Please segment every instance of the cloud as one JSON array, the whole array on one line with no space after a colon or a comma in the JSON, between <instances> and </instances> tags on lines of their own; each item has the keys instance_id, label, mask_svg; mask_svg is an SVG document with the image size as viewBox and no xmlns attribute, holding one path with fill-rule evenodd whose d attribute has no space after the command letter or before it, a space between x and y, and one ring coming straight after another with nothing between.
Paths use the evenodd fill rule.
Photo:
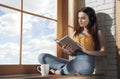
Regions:
<instances>
[{"instance_id":1,"label":"cloud","mask_svg":"<svg viewBox=\"0 0 120 79\"><path fill-rule=\"evenodd\" d=\"M22 0L0 0L0 3L3 4L17 8L21 9L19 8L21 8L21 3L20 5L21 1ZM8 11L12 12L8 9L2 8L1 9L1 10L7 12L8 14Z\"/></svg>"},{"instance_id":2,"label":"cloud","mask_svg":"<svg viewBox=\"0 0 120 79\"><path fill-rule=\"evenodd\" d=\"M18 62L19 60L19 55L20 49L19 44L13 43L9 43L11 42L8 43L0 44L0 61L1 59L0 64L8 64L15 63L13 64L18 63L20 62Z\"/></svg>"},{"instance_id":3,"label":"cloud","mask_svg":"<svg viewBox=\"0 0 120 79\"><path fill-rule=\"evenodd\" d=\"M35 13L49 17L54 18L56 18L57 13L56 15L57 11L56 13L57 9L57 4L56 6L57 0L50 0L46 1L42 0L36 0L32 2L31 2L28 0L24 0L24 10L30 11Z\"/></svg>"},{"instance_id":4,"label":"cloud","mask_svg":"<svg viewBox=\"0 0 120 79\"><path fill-rule=\"evenodd\" d=\"M13 43L9 43L11 42L0 45L0 52L4 54L1 55L6 54L12 53L10 54L14 55L18 55L19 49L20 51L19 44Z\"/></svg>"},{"instance_id":5,"label":"cloud","mask_svg":"<svg viewBox=\"0 0 120 79\"><path fill-rule=\"evenodd\" d=\"M36 63L40 63L38 61L38 57L40 53L48 53L54 55L56 55L56 44L53 40L52 42L48 39L53 38L53 35L49 35L47 36L42 36L39 38L34 38L29 41L25 44L23 46L23 56L22 54L23 58L23 63L27 64Z\"/></svg>"},{"instance_id":6,"label":"cloud","mask_svg":"<svg viewBox=\"0 0 120 79\"><path fill-rule=\"evenodd\" d=\"M42 36L41 38L35 39L34 38L29 41L25 44L23 44L22 59L22 63L25 64L32 64L30 63L34 64L39 63L37 57L38 59L38 55L41 53L48 53L54 55L56 55L56 43L52 41L52 43L49 39L53 36L51 35L47 35L49 36ZM6 43L2 45L0 45L0 53L1 51L0 60L5 62L0 62L0 63L4 63L5 64L14 62L14 64L20 62L18 61L19 57L19 53L20 49L18 48L20 48L18 44L14 43Z\"/></svg>"},{"instance_id":7,"label":"cloud","mask_svg":"<svg viewBox=\"0 0 120 79\"><path fill-rule=\"evenodd\" d=\"M24 14L23 19L24 17L23 24L23 38L24 36L25 43L23 43L23 55L22 53L23 59L23 63L39 63L37 59L37 58L40 53L45 53L43 52L49 53L55 55L56 55L56 43L54 42L55 36L54 30L57 28L55 27L57 23L56 23L52 21L48 21L45 19L40 19L27 14ZM20 36L20 13L9 9L4 8L0 8L1 12L2 10L4 14L0 16L0 36L9 37L14 39L15 38ZM24 0L24 9L29 11L38 13L38 14L47 16L52 17L56 17L55 8L55 4L53 4L52 0L45 1L43 0L36 0L32 2L28 0ZM3 43L1 39L0 42L2 42L2 44L0 44L0 52L1 52L0 56L0 60L3 60L0 63L15 63L19 63L18 58L19 60L20 45L18 43L14 42L10 42L10 40ZM20 2L17 0L0 0L0 3L4 3L11 6L20 8L19 7ZM33 37L33 32L34 34L35 30L34 28L39 25L40 23L43 28L39 32L39 30L37 31L40 36L38 35L37 37ZM47 27L45 28L44 27L45 25ZM52 33L50 32L48 31L52 31ZM53 1L58 1L56 0L55 0ZM45 22L49 22L50 23L48 23ZM44 26L43 26L42 24L44 24ZM48 34L46 33L49 32ZM39 29L41 29L40 27ZM34 23L36 24L33 24ZM47 28L47 31L46 29ZM5 62L2 62L3 61Z\"/></svg>"},{"instance_id":8,"label":"cloud","mask_svg":"<svg viewBox=\"0 0 120 79\"><path fill-rule=\"evenodd\" d=\"M56 45L53 39L52 42L50 39L55 37L53 35L49 35L45 36L42 36L38 38L34 38L30 39L27 43L23 45L24 50L26 50L27 48L27 50L31 49L35 51L37 50L38 51L45 52L42 50L47 50L47 49L51 51L52 51L52 53L55 51L50 48L55 48L55 44ZM49 52L48 51L48 53L49 53Z\"/></svg>"},{"instance_id":9,"label":"cloud","mask_svg":"<svg viewBox=\"0 0 120 79\"><path fill-rule=\"evenodd\" d=\"M50 22L48 26L49 29L55 29L56 31L57 22Z\"/></svg>"},{"instance_id":10,"label":"cloud","mask_svg":"<svg viewBox=\"0 0 120 79\"><path fill-rule=\"evenodd\" d=\"M20 34L20 17L19 13L10 13L8 14L2 15L0 18L0 34L14 36L16 36Z\"/></svg>"},{"instance_id":11,"label":"cloud","mask_svg":"<svg viewBox=\"0 0 120 79\"><path fill-rule=\"evenodd\" d=\"M53 43L55 36L55 34L54 33L50 34L44 35L44 33L40 36L36 38L33 38L32 34L31 36L32 30L31 31L32 27L34 27L31 22L39 22L38 20L40 19L31 19L32 17L28 15L25 15L24 26L23 28L25 29L23 31L25 35L24 37L26 37L23 39L30 39L25 43L23 43L23 51L22 55L23 60L22 60L24 64L27 63L25 64L35 63L39 63L37 59L38 55L41 53L47 53L51 54L56 55L56 51L54 50L56 50L55 46L56 48L55 44L56 45L54 41ZM7 43L2 44L0 48L2 49L1 52L3 52L0 59L3 60L4 60L5 63L11 63L11 61L14 62L11 60L14 60L15 63L19 63L18 62L15 58L19 56L19 50L16 51L14 50L19 48L19 45L16 45L15 41L14 43L9 42ZM7 35L15 36L18 35L15 30L14 34L13 32L13 28L6 30L4 28L4 33ZM51 22L47 24L49 25L44 29L49 28L48 32L49 30L50 32L50 28L52 30L54 30L55 26L55 23L54 22ZM9 23L10 19L7 21L5 22L9 22L5 24L7 25L11 25L13 24L15 20L10 22ZM11 59L11 57L7 57L8 55L9 53L9 56L14 56L12 57L15 59ZM7 17L9 15L6 15L7 19L8 18L10 18L10 17ZM6 20L5 16L4 18L2 18L2 20L4 19ZM9 34L7 33L10 29L11 33L9 31ZM11 16L11 17L12 18L13 17L15 16ZM9 27L11 26L6 26ZM42 31L44 30L43 28ZM17 54L14 53L16 52ZM16 28L18 28L17 26ZM3 33L2 31L1 33ZM18 57L17 59L19 59Z\"/></svg>"},{"instance_id":12,"label":"cloud","mask_svg":"<svg viewBox=\"0 0 120 79\"><path fill-rule=\"evenodd\" d=\"M27 0L23 0L23 5L24 7L23 8L24 10L39 14L45 16L50 17L56 19L57 17L57 0L50 0L46 1L42 0L35 0L31 2L32 1ZM10 6L16 8L20 9L21 7L21 3L20 5L21 1L19 0L0 0L0 3ZM1 8L0 10L6 12L4 13L9 13L7 12L11 13L15 12L15 11L8 9L4 8Z\"/></svg>"}]
</instances>

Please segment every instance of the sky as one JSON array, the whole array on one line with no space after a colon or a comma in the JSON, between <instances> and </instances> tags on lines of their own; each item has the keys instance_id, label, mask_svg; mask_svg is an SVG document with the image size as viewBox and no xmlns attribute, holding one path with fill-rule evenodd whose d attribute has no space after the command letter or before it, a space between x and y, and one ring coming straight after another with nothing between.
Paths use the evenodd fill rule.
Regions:
<instances>
[{"instance_id":1,"label":"sky","mask_svg":"<svg viewBox=\"0 0 120 79\"><path fill-rule=\"evenodd\" d=\"M37 59L39 54L42 53L49 53L55 55L56 55L56 44L54 40L56 39L56 29L57 23L54 21L49 20L42 18L41 18L27 14L23 14L23 39L22 44L23 42L22 48L23 46L22 55L22 64L39 64L38 59ZM19 58L20 52L19 54L20 48L20 12L15 11L10 9L7 9L3 7L0 7L0 61L1 59L0 64L19 64ZM56 19L57 15L57 6L56 1L58 0L33 0L33 2L29 2L32 0L23 0L24 2L24 10L38 14L49 17L55 19ZM0 0L0 4L3 4L20 9L20 0Z\"/></svg>"}]
</instances>

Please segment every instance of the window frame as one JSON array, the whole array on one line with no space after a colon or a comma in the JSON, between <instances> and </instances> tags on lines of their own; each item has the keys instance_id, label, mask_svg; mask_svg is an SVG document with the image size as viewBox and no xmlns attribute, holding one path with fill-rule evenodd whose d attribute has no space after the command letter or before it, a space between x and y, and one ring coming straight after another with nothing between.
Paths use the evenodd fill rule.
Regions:
<instances>
[{"instance_id":1,"label":"window frame","mask_svg":"<svg viewBox=\"0 0 120 79\"><path fill-rule=\"evenodd\" d=\"M115 17L116 30L116 41L117 55L117 70L118 74L117 72L118 76L118 79L120 78L120 74L119 76L120 72L120 17L119 19L120 15L120 0L114 0L116 1L115 8L115 12L116 14L115 15L116 19Z\"/></svg>"},{"instance_id":2,"label":"window frame","mask_svg":"<svg viewBox=\"0 0 120 79\"><path fill-rule=\"evenodd\" d=\"M5 5L4 4L0 4L1 6L2 7L3 7L17 11L21 12L21 28L22 28L22 23L23 13L25 13L29 14L43 18L50 19L48 20L53 20L57 22L57 39L58 39L67 34L68 34L68 15L67 17L68 13L68 0L58 0L57 3L58 7L57 5L57 20L50 18L42 16L32 13L32 14L26 11L23 11L23 0L21 0L21 10L16 8ZM20 58L20 64L16 65L0 65L0 70L3 72L0 72L0 75L4 75L19 74L27 74L38 73L36 69L36 67L39 65L33 65L35 64L31 65L23 65L21 64L22 60L21 62L21 57ZM58 45L57 48L57 56L60 57L64 57L64 56L60 47ZM23 50L22 49L22 38L21 40L22 35L23 34L21 34L20 39L20 43L21 41L20 46L20 52ZM22 29L21 30L20 28L21 33L22 33ZM21 53L20 53L20 56L23 56L21 54Z\"/></svg>"}]
</instances>

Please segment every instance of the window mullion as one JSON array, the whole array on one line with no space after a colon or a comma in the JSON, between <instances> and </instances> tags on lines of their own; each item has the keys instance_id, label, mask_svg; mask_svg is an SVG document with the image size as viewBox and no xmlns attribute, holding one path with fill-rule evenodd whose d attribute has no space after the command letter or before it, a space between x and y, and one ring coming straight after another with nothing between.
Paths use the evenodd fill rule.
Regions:
<instances>
[{"instance_id":1,"label":"window mullion","mask_svg":"<svg viewBox=\"0 0 120 79\"><path fill-rule=\"evenodd\" d=\"M21 0L21 20L20 24L21 22L20 27L20 57L19 61L20 59L19 63L21 66L22 62L22 34L23 30L22 32L23 26L23 0Z\"/></svg>"}]
</instances>

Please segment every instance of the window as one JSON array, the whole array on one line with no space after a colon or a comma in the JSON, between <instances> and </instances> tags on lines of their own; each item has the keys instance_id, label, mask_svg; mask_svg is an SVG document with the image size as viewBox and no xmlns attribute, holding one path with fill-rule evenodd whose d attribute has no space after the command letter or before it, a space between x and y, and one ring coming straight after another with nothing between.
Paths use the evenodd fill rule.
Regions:
<instances>
[{"instance_id":1,"label":"window","mask_svg":"<svg viewBox=\"0 0 120 79\"><path fill-rule=\"evenodd\" d=\"M34 64L39 63L37 59L39 54L42 53L49 53L55 55L56 55L56 46L55 46L56 44L54 40L56 36L56 32L55 34L56 28L56 22L42 18L36 17L37 16L32 16L27 14L23 14L24 16L22 17L24 17L23 21L24 19L23 26L23 41L22 46L23 44L22 49L23 47L22 52L22 64L32 64L30 63ZM29 18L29 19L27 18L28 16Z\"/></svg>"},{"instance_id":2,"label":"window","mask_svg":"<svg viewBox=\"0 0 120 79\"><path fill-rule=\"evenodd\" d=\"M56 37L58 39L65 35L68 34L68 0L52 0L56 3L53 2L48 5L47 6L48 9L52 8L52 12L48 10L49 11L44 10L45 12L45 14L38 12L39 11L41 11L39 7L38 9L40 10L36 11L36 10L39 5L42 5L42 3L38 1L44 1L42 0L32 0L31 2L28 0L0 0L0 38L0 50L0 58L2 58L0 62L0 70L3 72L0 72L0 75L20 74L25 74L23 73L29 74L34 73L38 73L36 70L36 66L39 65L37 60L38 59L33 57L37 57L40 52L46 52L51 53L60 57L64 57L64 56L59 46L56 46L56 44L57 43L53 42ZM10 22L12 25L12 23L17 23L18 27L16 25L15 27L17 28L12 28L11 32L13 32L13 30L17 30L18 31L14 33L12 33L17 35L16 39L14 35L14 37L5 36L4 39L2 34L3 34L2 28L3 30L2 24L6 25L5 24L9 25L10 24L6 22ZM7 45L5 46L9 46L5 48L6 50L3 50L4 46L4 43L7 43L13 41L14 45ZM5 16L6 14L10 14L8 15L13 18L10 18L6 19L2 19L3 15ZM46 47L44 46L49 43L50 44L46 46L49 47L50 47L48 50L42 48ZM13 55L12 57L9 55L11 55L10 50L14 49L15 52L12 51ZM42 43L42 45L41 45L41 41L37 41L41 38L45 44ZM12 15L13 12L17 13L18 14L13 17L12 16ZM11 19L14 18L15 18L14 22L13 22L11 23ZM39 35L39 34L41 35L45 34L46 37L40 36ZM7 30L11 31L9 30L10 26L9 28L4 30L6 32ZM15 60L12 58L16 58L16 62L12 62ZM45 1L45 2L49 3L48 1L52 1L51 0ZM10 62L6 62L5 59L9 61ZM54 6L50 4L54 3ZM35 4L35 7L33 7L33 4ZM7 34L12 34L8 32L7 32ZM41 9L46 9L42 7ZM19 47L16 49L17 45ZM11 14L8 13L10 12L12 12ZM46 30L41 30L41 29L45 29ZM12 59L10 60L9 56ZM56 13L54 14L54 10ZM20 6L24 5L23 6L23 7ZM56 51L55 52L55 53L52 52ZM45 23L48 22L50 23ZM45 41L48 40L50 41ZM7 42L2 42L5 41ZM6 52L7 50L7 54L6 53ZM14 53L17 52L16 54ZM6 56L4 55L5 54L6 54ZM29 56L32 55L34 56ZM55 7L56 5L56 9ZM54 16L52 15L56 15ZM37 33L38 31L39 33ZM54 47L55 45L56 47ZM57 50L57 54L56 52ZM8 57L9 59L7 59ZM9 68L9 72L8 70ZM28 6L30 7L27 7ZM9 9L9 12L8 11ZM8 49L9 48L9 51ZM52 50L49 50L50 49ZM4 62L1 62L2 61Z\"/></svg>"},{"instance_id":3,"label":"window","mask_svg":"<svg viewBox=\"0 0 120 79\"><path fill-rule=\"evenodd\" d=\"M1 59L0 64L17 64L19 63L19 59L20 55L19 57L20 45L20 37L19 39L20 35L20 12L14 11L9 9L3 8L1 6L0 13L0 61Z\"/></svg>"},{"instance_id":4,"label":"window","mask_svg":"<svg viewBox=\"0 0 120 79\"><path fill-rule=\"evenodd\" d=\"M40 53L49 53L55 55L56 55L56 44L54 40L56 39L57 20L57 0L31 0L33 1L27 0L0 0L0 2L2 5L0 8L0 48L0 65L3 64L1 65L22 64L39 64L37 58Z\"/></svg>"}]
</instances>

